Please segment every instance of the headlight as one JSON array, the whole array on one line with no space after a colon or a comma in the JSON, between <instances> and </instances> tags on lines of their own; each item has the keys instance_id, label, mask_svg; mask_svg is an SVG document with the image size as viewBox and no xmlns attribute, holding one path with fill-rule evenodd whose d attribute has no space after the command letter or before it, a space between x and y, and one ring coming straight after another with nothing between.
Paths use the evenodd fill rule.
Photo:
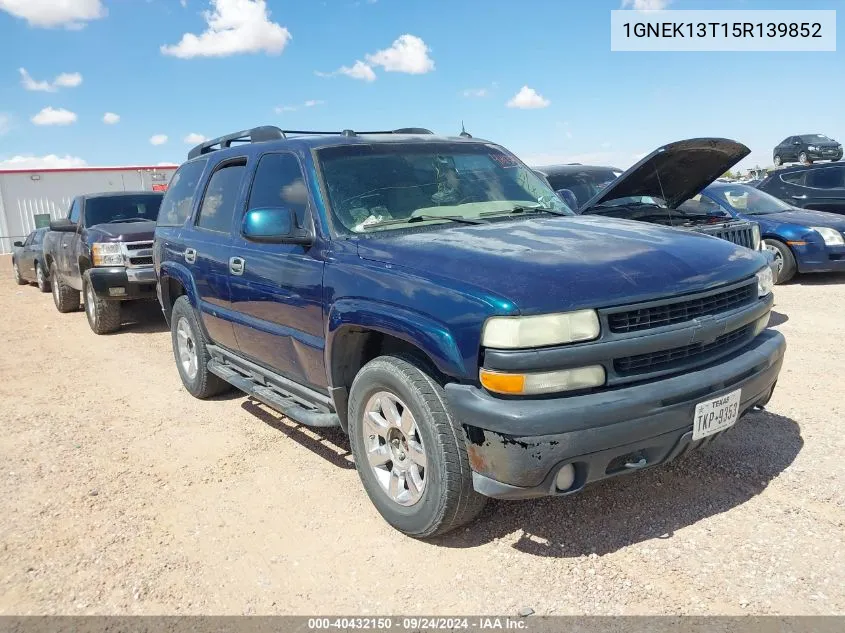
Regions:
<instances>
[{"instance_id":1,"label":"headlight","mask_svg":"<svg viewBox=\"0 0 845 633\"><path fill-rule=\"evenodd\" d=\"M764 250L761 238L761 233L759 225L755 223L752 226L752 234L753 250Z\"/></svg>"},{"instance_id":2,"label":"headlight","mask_svg":"<svg viewBox=\"0 0 845 633\"><path fill-rule=\"evenodd\" d=\"M825 227L808 227L812 230L820 234L825 244L830 246L841 245L845 244L845 240L840 232L834 229Z\"/></svg>"},{"instance_id":3,"label":"headlight","mask_svg":"<svg viewBox=\"0 0 845 633\"><path fill-rule=\"evenodd\" d=\"M497 393L513 395L535 395L591 388L600 386L605 383L606 376L604 368L599 365L587 367L538 373L526 373L522 374L504 373L481 369L479 375L481 384L488 390Z\"/></svg>"},{"instance_id":4,"label":"headlight","mask_svg":"<svg viewBox=\"0 0 845 633\"><path fill-rule=\"evenodd\" d=\"M809 147L808 145L808 150L811 151L816 151L818 147L811 145Z\"/></svg>"},{"instance_id":5,"label":"headlight","mask_svg":"<svg viewBox=\"0 0 845 633\"><path fill-rule=\"evenodd\" d=\"M758 271L756 274L758 285L758 297L762 298L768 295L772 292L774 284L773 274L770 267L768 266Z\"/></svg>"},{"instance_id":6,"label":"headlight","mask_svg":"<svg viewBox=\"0 0 845 633\"><path fill-rule=\"evenodd\" d=\"M524 317L492 317L485 323L482 335L482 346L501 349L516 349L538 347L597 339L601 330L597 313L593 310L582 310L574 312Z\"/></svg>"},{"instance_id":7,"label":"headlight","mask_svg":"<svg viewBox=\"0 0 845 633\"><path fill-rule=\"evenodd\" d=\"M94 266L120 266L124 265L124 260L121 243L94 243L92 248L93 260Z\"/></svg>"}]
</instances>

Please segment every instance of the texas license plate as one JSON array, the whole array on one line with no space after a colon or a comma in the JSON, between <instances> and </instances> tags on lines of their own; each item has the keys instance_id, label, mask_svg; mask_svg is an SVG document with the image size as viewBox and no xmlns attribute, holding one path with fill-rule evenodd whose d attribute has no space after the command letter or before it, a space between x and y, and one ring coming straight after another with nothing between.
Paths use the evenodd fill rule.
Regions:
<instances>
[{"instance_id":1,"label":"texas license plate","mask_svg":"<svg viewBox=\"0 0 845 633\"><path fill-rule=\"evenodd\" d=\"M722 396L697 404L694 415L693 440L698 440L717 433L734 425L738 419L741 399L741 389Z\"/></svg>"}]
</instances>

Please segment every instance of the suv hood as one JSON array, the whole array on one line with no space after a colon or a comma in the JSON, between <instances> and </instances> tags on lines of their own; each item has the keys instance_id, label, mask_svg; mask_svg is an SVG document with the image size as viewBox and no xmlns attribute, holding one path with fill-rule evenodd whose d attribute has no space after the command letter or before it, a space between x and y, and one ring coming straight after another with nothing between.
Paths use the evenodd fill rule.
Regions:
<instances>
[{"instance_id":1,"label":"suv hood","mask_svg":"<svg viewBox=\"0 0 845 633\"><path fill-rule=\"evenodd\" d=\"M589 209L605 202L632 196L649 196L663 199L670 208L675 208L697 194L749 154L750 150L747 146L732 140L720 138L695 138L676 142L660 147L630 168L580 208L579 213L584 213Z\"/></svg>"},{"instance_id":2,"label":"suv hood","mask_svg":"<svg viewBox=\"0 0 845 633\"><path fill-rule=\"evenodd\" d=\"M96 236L96 240L107 242L124 242L151 241L153 240L156 222L152 221L117 223L105 223L91 226L87 229L89 236Z\"/></svg>"},{"instance_id":3,"label":"suv hood","mask_svg":"<svg viewBox=\"0 0 845 633\"><path fill-rule=\"evenodd\" d=\"M524 315L579 309L606 307L702 290L750 277L767 263L758 252L698 233L668 229L640 222L594 217L548 218L542 217L467 227L456 227L392 236L381 235L358 240L358 253L361 258L411 270L420 277L454 280L453 288L472 286L509 301Z\"/></svg>"}]
</instances>

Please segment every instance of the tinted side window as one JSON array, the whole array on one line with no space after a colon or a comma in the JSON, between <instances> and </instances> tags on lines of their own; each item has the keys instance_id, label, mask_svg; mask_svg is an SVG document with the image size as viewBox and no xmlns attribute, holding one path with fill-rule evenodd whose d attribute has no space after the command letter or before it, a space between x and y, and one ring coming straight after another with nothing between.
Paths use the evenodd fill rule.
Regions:
<instances>
[{"instance_id":1,"label":"tinted side window","mask_svg":"<svg viewBox=\"0 0 845 633\"><path fill-rule=\"evenodd\" d=\"M233 215L245 170L245 164L231 164L217 170L210 178L199 213L197 226L208 230L226 233L230 232Z\"/></svg>"},{"instance_id":2,"label":"tinted side window","mask_svg":"<svg viewBox=\"0 0 845 633\"><path fill-rule=\"evenodd\" d=\"M787 137L787 138L783 140L780 144L782 146L788 145L791 143L792 137Z\"/></svg>"},{"instance_id":3,"label":"tinted side window","mask_svg":"<svg viewBox=\"0 0 845 633\"><path fill-rule=\"evenodd\" d=\"M804 186L805 182L806 172L802 171L798 171L794 172L780 175L781 180L786 183L795 185Z\"/></svg>"},{"instance_id":4,"label":"tinted side window","mask_svg":"<svg viewBox=\"0 0 845 633\"><path fill-rule=\"evenodd\" d=\"M24 246L30 246L33 242L35 235L35 233L30 233L24 242Z\"/></svg>"},{"instance_id":5,"label":"tinted side window","mask_svg":"<svg viewBox=\"0 0 845 633\"><path fill-rule=\"evenodd\" d=\"M72 204L69 215L69 220L72 222L78 223L80 218L80 207L81 207L79 199L75 199Z\"/></svg>"},{"instance_id":6,"label":"tinted side window","mask_svg":"<svg viewBox=\"0 0 845 633\"><path fill-rule=\"evenodd\" d=\"M303 226L306 211L308 204L308 192L300 165L294 155L285 153L264 155L259 162L250 194L248 208L277 207L287 207L295 212L298 225Z\"/></svg>"},{"instance_id":7,"label":"tinted side window","mask_svg":"<svg viewBox=\"0 0 845 633\"><path fill-rule=\"evenodd\" d=\"M807 185L811 187L826 189L840 188L845 187L845 169L838 167L827 167L823 168L813 169L807 172Z\"/></svg>"},{"instance_id":8,"label":"tinted side window","mask_svg":"<svg viewBox=\"0 0 845 633\"><path fill-rule=\"evenodd\" d=\"M33 244L38 245L42 244L45 233L44 231L39 231L34 234Z\"/></svg>"},{"instance_id":9,"label":"tinted side window","mask_svg":"<svg viewBox=\"0 0 845 633\"><path fill-rule=\"evenodd\" d=\"M185 164L177 170L170 183L161 205L158 216L157 223L163 226L180 226L186 221L191 212L195 192L207 162L206 159Z\"/></svg>"}]
</instances>

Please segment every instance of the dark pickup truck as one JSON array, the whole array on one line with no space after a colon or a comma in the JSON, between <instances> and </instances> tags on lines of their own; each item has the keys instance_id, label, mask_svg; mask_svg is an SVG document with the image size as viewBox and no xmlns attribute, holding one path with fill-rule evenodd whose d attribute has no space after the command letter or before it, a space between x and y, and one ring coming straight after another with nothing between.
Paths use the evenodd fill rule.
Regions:
<instances>
[{"instance_id":1,"label":"dark pickup truck","mask_svg":"<svg viewBox=\"0 0 845 633\"><path fill-rule=\"evenodd\" d=\"M81 292L89 325L96 334L103 334L119 330L121 323L121 301L155 298L155 274L152 258L152 243L156 220L163 194L152 192L111 192L79 196L74 199L65 219L52 221L44 243L44 256L49 272L55 306L62 313L79 310Z\"/></svg>"},{"instance_id":2,"label":"dark pickup truck","mask_svg":"<svg viewBox=\"0 0 845 633\"><path fill-rule=\"evenodd\" d=\"M303 425L343 428L365 490L385 520L403 533L422 538L444 533L475 518L488 497L514 499L575 494L591 482L652 467L711 442L753 408L765 406L774 391L785 352L784 336L767 328L773 301L771 271L760 252L701 234L613 218L577 216L540 177L504 147L477 138L437 136L419 128L380 132L295 132L264 126L214 139L195 147L175 175L161 207L154 244L159 300L171 330L175 364L186 390L203 399L234 386Z\"/></svg>"}]
</instances>

